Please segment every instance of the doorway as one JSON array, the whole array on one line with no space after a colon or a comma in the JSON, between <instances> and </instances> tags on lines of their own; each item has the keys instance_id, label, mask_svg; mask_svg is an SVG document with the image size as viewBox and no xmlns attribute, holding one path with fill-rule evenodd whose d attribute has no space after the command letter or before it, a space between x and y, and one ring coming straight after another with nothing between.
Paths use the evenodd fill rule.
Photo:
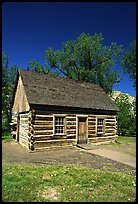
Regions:
<instances>
[{"instance_id":1,"label":"doorway","mask_svg":"<svg viewBox=\"0 0 138 204\"><path fill-rule=\"evenodd\" d=\"M79 144L83 144L87 143L87 118L85 117L79 117L78 120L78 139L77 143Z\"/></svg>"}]
</instances>

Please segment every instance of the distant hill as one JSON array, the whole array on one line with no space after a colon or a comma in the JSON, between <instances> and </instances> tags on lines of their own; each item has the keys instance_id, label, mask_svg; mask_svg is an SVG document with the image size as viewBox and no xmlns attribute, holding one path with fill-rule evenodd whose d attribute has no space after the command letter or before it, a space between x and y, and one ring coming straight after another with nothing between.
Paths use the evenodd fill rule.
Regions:
<instances>
[{"instance_id":1,"label":"distant hill","mask_svg":"<svg viewBox=\"0 0 138 204\"><path fill-rule=\"evenodd\" d=\"M116 96L117 97L122 93L126 95L128 96L130 104L131 103L132 103L136 97L132 96L131 96L128 94L123 93L124 92L116 91L112 91L112 93L110 97L110 98L114 100L115 98L116 100Z\"/></svg>"}]
</instances>

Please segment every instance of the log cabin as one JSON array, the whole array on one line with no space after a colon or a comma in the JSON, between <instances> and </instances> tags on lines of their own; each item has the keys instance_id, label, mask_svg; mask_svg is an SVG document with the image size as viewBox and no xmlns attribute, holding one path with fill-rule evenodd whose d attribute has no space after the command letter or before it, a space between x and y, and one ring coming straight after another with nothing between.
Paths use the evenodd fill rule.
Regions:
<instances>
[{"instance_id":1,"label":"log cabin","mask_svg":"<svg viewBox=\"0 0 138 204\"><path fill-rule=\"evenodd\" d=\"M29 152L41 151L51 147L57 147L75 145L83 143L92 144L106 143L114 140L118 137L117 132L117 113L120 109L115 104L99 85L84 82L82 83L66 78L39 73L22 69L18 69L13 97L12 108L12 116L11 127L13 138L22 145L26 147Z\"/></svg>"}]
</instances>

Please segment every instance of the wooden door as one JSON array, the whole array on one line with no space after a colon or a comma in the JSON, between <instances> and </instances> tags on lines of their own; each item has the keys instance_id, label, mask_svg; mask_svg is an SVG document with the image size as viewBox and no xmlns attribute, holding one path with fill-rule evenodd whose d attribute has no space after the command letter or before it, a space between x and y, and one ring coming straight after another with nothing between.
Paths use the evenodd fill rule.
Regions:
<instances>
[{"instance_id":1,"label":"wooden door","mask_svg":"<svg viewBox=\"0 0 138 204\"><path fill-rule=\"evenodd\" d=\"M17 119L17 128L16 141L19 142L19 138L20 130L20 116L18 114Z\"/></svg>"},{"instance_id":2,"label":"wooden door","mask_svg":"<svg viewBox=\"0 0 138 204\"><path fill-rule=\"evenodd\" d=\"M86 143L87 143L87 122L86 124L87 118L78 118L78 142L79 144Z\"/></svg>"}]
</instances>

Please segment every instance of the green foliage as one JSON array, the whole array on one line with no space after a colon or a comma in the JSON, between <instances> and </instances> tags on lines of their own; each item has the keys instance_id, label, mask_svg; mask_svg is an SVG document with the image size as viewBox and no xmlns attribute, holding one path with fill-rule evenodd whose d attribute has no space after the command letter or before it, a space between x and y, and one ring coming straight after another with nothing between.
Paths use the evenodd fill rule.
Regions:
<instances>
[{"instance_id":1,"label":"green foliage","mask_svg":"<svg viewBox=\"0 0 138 204\"><path fill-rule=\"evenodd\" d=\"M2 170L2 200L5 202L129 202L127 201L133 202L136 197L136 180L135 176L126 175L121 173L108 172L99 170L94 170L89 168L69 166L50 166L18 165L3 165Z\"/></svg>"},{"instance_id":2,"label":"green foliage","mask_svg":"<svg viewBox=\"0 0 138 204\"><path fill-rule=\"evenodd\" d=\"M119 134L126 135L130 135L135 136L136 132L136 121L135 106L134 108L135 104L136 103L131 104L129 101L128 96L125 94L121 93L115 100L116 103L120 110L120 112L118 112L118 130Z\"/></svg>"},{"instance_id":3,"label":"green foliage","mask_svg":"<svg viewBox=\"0 0 138 204\"><path fill-rule=\"evenodd\" d=\"M9 67L9 59L5 53L2 53L2 129L9 129L10 127L9 125L11 117L11 103L13 95L13 92L15 81L17 71L17 67L16 65Z\"/></svg>"},{"instance_id":4,"label":"green foliage","mask_svg":"<svg viewBox=\"0 0 138 204\"><path fill-rule=\"evenodd\" d=\"M120 60L122 66L125 72L129 72L128 73L130 76L131 80L135 81L134 82L134 86L136 89L136 42L134 39L134 41L130 43L130 48L126 50L125 50L124 54Z\"/></svg>"},{"instance_id":5,"label":"green foliage","mask_svg":"<svg viewBox=\"0 0 138 204\"><path fill-rule=\"evenodd\" d=\"M49 68L47 64L46 63L46 67L45 67L42 65L41 65L39 61L35 61L34 59L28 62L28 67L30 71L34 71L40 73L49 74L57 76L58 75L57 71L54 71Z\"/></svg>"},{"instance_id":6,"label":"green foliage","mask_svg":"<svg viewBox=\"0 0 138 204\"><path fill-rule=\"evenodd\" d=\"M75 40L71 40L64 43L63 44L60 50L58 50L54 51L52 48L48 48L46 52L46 62L47 66L51 69L57 70L65 76L72 79L80 81L85 81L87 82L99 84L107 93L111 93L113 84L118 82L118 75L120 74L115 71L112 71L113 65L114 67L115 61L119 58L121 51L121 46L120 46L115 43L111 43L110 46L104 46L103 43L104 38L103 37L101 33L100 34L96 34L96 33L92 36L88 34L83 33Z\"/></svg>"},{"instance_id":7,"label":"green foliage","mask_svg":"<svg viewBox=\"0 0 138 204\"><path fill-rule=\"evenodd\" d=\"M2 138L4 142L9 142L13 141L13 138L10 132L4 131L2 133Z\"/></svg>"}]
</instances>

